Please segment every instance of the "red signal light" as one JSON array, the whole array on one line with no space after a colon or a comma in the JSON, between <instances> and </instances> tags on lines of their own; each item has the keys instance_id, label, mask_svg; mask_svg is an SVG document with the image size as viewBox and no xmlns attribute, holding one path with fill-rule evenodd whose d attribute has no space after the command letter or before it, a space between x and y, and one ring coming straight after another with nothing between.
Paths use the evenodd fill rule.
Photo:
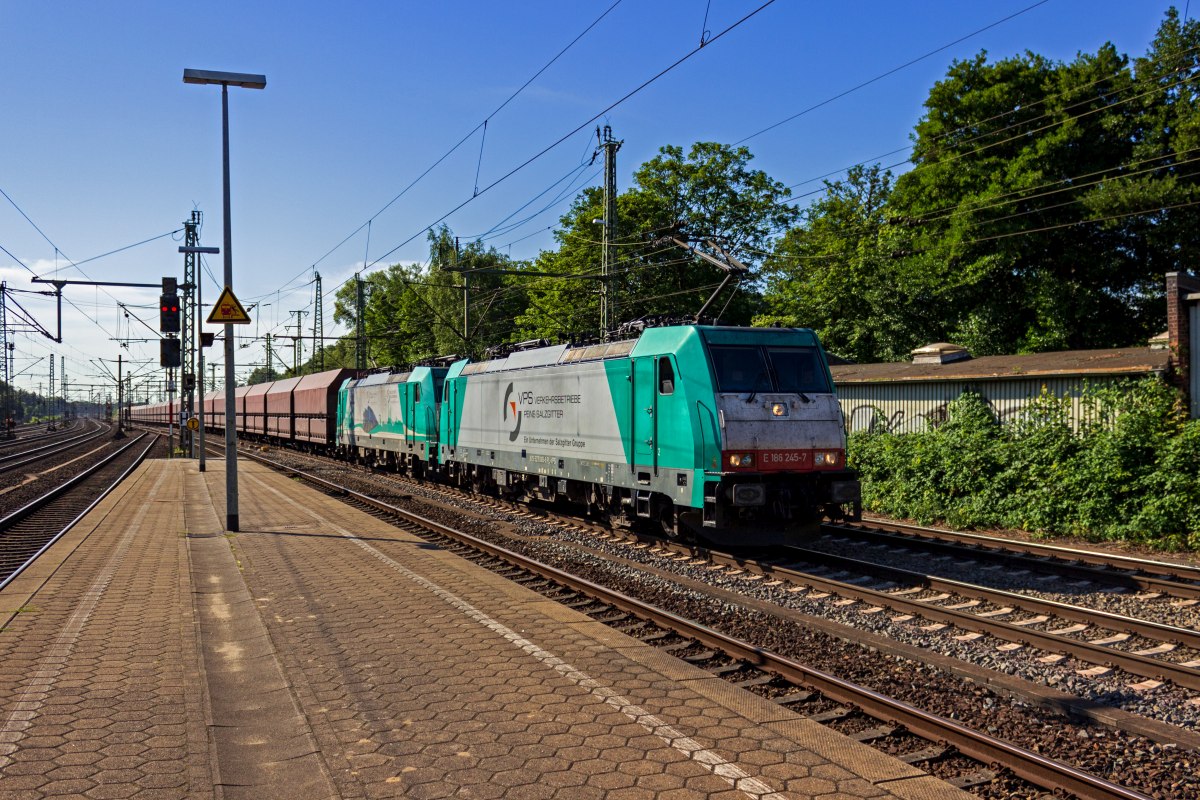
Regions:
<instances>
[{"instance_id":1,"label":"red signal light","mask_svg":"<svg viewBox=\"0 0 1200 800\"><path fill-rule=\"evenodd\" d=\"M160 326L159 330L165 332L180 332L180 307L177 295L165 293L160 296Z\"/></svg>"}]
</instances>

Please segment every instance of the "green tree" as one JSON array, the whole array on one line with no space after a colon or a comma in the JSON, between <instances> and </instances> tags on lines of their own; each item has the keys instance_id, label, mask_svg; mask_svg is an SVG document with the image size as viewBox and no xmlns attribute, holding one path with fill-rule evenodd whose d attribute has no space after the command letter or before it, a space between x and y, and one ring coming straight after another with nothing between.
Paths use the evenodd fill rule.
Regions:
<instances>
[{"instance_id":1,"label":"green tree","mask_svg":"<svg viewBox=\"0 0 1200 800\"><path fill-rule=\"evenodd\" d=\"M553 233L559 249L542 251L532 264L529 271L544 274L524 278L528 306L515 318L522 338L569 338L599 333L600 319L599 291L602 259L601 227L593 221L603 217L603 189L589 186L580 192L560 221L560 227ZM618 260L625 263L626 255L641 249L642 241L629 242L618 236ZM618 197L618 218L624 222L620 229L630 229L622 211L628 205L624 197ZM568 275L576 277L550 277L556 275Z\"/></svg>"},{"instance_id":2,"label":"green tree","mask_svg":"<svg viewBox=\"0 0 1200 800\"><path fill-rule=\"evenodd\" d=\"M660 238L674 230L699 240L712 237L738 259L755 270L774 245L775 238L798 218L796 208L786 203L786 187L763 172L750 167L752 156L748 148L698 141L686 152L679 146L666 146L635 172L633 186L617 198L618 218L615 265L610 285L615 304L614 320L621 322L651 315L694 315L724 277L724 272ZM566 331L599 331L598 286L590 280L541 279L529 284L529 308L518 320L527 334L550 335ZM591 187L579 195L556 232L558 250L543 252L536 261L537 271L562 274L599 276L601 272L601 227L594 222L603 216L602 191ZM740 289L717 300L710 312L728 324L746 323L762 307L753 270Z\"/></svg>"},{"instance_id":3,"label":"green tree","mask_svg":"<svg viewBox=\"0 0 1200 800\"><path fill-rule=\"evenodd\" d=\"M897 179L887 211L902 233L900 250L909 252L901 269L908 287L916 286L944 310L941 335L980 354L1129 345L1146 339L1162 327L1162 273L1185 267L1197 244L1193 210L1175 207L1195 201L1195 170L1181 168L1196 140L1196 95L1190 80L1200 39L1200 25L1180 25L1175 10L1169 11L1150 52L1133 67L1109 44L1066 63L1055 63L1031 53L990 63L985 54L952 65L945 79L933 86L914 136L914 168Z\"/></svg>"},{"instance_id":4,"label":"green tree","mask_svg":"<svg viewBox=\"0 0 1200 800\"><path fill-rule=\"evenodd\" d=\"M369 367L398 366L441 355L479 355L487 345L510 339L514 334L513 318L525 306L522 292L503 271L513 270L513 262L493 249L474 242L456 249L453 234L444 226L429 233L429 266L397 264L365 275L363 318ZM334 320L355 331L358 317L357 285L351 280L339 288L335 297ZM463 331L463 274L469 274L471 303L471 329L467 337ZM333 355L353 365L356 333L352 332L343 337Z\"/></svg>"},{"instance_id":5,"label":"green tree","mask_svg":"<svg viewBox=\"0 0 1200 800\"><path fill-rule=\"evenodd\" d=\"M443 226L429 233L429 268L427 274L426 305L439 321L434 327L438 353L480 356L488 346L520 339L514 320L526 307L527 299L522 280L511 274L526 266L479 242L457 243L448 227ZM468 284L468 329L464 336L464 281Z\"/></svg>"},{"instance_id":6,"label":"green tree","mask_svg":"<svg viewBox=\"0 0 1200 800\"><path fill-rule=\"evenodd\" d=\"M856 361L895 360L903 358L937 329L940 321L930 316L936 308L921 298L922 284L908 281L893 255L894 231L887 226L886 210L891 188L891 175L878 165L853 167L842 181L826 181L824 194L807 209L804 223L790 230L780 241L762 269L767 280L764 295L766 311L755 318L755 324L779 324L814 328L829 351Z\"/></svg>"}]
</instances>

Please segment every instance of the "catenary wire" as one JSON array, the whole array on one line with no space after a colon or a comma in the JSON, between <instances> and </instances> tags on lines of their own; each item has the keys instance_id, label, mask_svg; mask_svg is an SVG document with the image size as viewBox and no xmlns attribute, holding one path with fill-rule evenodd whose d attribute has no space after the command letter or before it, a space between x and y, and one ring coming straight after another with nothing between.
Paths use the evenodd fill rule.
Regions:
<instances>
[{"instance_id":1,"label":"catenary wire","mask_svg":"<svg viewBox=\"0 0 1200 800\"><path fill-rule=\"evenodd\" d=\"M696 47L620 98L523 162L481 189L478 193L465 200L397 245L372 262L372 266L387 257L419 236L425 231L440 223L478 197L502 183L560 145L569 138L679 66L697 54L702 48ZM767 1L724 29L709 40L707 44L711 44L731 32L768 7L774 4L775 0Z\"/></svg>"},{"instance_id":2,"label":"catenary wire","mask_svg":"<svg viewBox=\"0 0 1200 800\"><path fill-rule=\"evenodd\" d=\"M487 120L493 117L503 109L598 24L623 1L617 0L523 84L489 114L477 125L373 215L367 221L376 218L402 197L434 169L455 152L478 131L484 126ZM330 255L361 231L368 224L366 221L313 263L309 269L314 269Z\"/></svg>"},{"instance_id":3,"label":"catenary wire","mask_svg":"<svg viewBox=\"0 0 1200 800\"><path fill-rule=\"evenodd\" d=\"M833 102L905 69L967 40L1048 3L1051 0L1040 0L1035 3L1016 12L909 61L809 107L752 134L734 143L735 146L743 143Z\"/></svg>"}]
</instances>

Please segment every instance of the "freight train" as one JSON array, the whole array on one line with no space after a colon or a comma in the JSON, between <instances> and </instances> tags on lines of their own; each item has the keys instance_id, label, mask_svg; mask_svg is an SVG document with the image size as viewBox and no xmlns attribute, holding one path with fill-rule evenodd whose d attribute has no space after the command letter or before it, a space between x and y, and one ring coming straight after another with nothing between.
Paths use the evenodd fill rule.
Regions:
<instances>
[{"instance_id":1,"label":"freight train","mask_svg":"<svg viewBox=\"0 0 1200 800\"><path fill-rule=\"evenodd\" d=\"M861 514L860 485L847 465L844 427L823 349L811 329L683 325L645 329L636 338L578 346L564 344L523 348L489 359L366 374L340 369L234 390L238 436L321 452L358 463L513 499L570 502L619 524L649 523L669 536L692 535L723 543L763 544L794 539L824 517L858 519ZM213 434L224 431L224 393L210 393L204 397L204 424ZM132 420L163 425L174 413L168 403L133 407Z\"/></svg>"}]
</instances>

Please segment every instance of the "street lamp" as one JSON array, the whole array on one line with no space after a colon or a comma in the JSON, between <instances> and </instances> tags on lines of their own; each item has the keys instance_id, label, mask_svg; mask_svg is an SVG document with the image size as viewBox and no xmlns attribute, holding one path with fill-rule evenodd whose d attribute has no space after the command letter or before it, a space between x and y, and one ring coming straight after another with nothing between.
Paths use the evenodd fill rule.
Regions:
<instances>
[{"instance_id":1,"label":"street lamp","mask_svg":"<svg viewBox=\"0 0 1200 800\"><path fill-rule=\"evenodd\" d=\"M221 85L222 99L222 137L223 151L224 277L225 289L231 290L233 280L232 269L229 162L228 104L228 86L257 89L265 89L266 79L263 75L184 69L183 79L184 83ZM233 325L226 322L224 343L225 357L225 415L226 480L227 514L226 529L232 532L239 531L236 445L236 420L234 414L234 391L235 371Z\"/></svg>"}]
</instances>

